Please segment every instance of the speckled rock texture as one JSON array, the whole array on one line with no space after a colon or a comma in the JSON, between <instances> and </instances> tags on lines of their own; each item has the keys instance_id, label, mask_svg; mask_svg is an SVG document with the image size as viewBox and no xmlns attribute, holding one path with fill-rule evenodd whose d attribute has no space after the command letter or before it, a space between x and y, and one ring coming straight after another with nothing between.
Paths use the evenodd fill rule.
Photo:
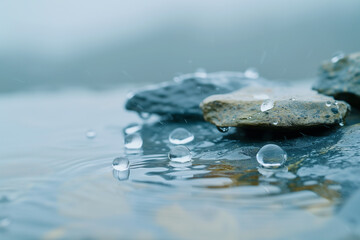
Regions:
<instances>
[{"instance_id":1,"label":"speckled rock texture","mask_svg":"<svg viewBox=\"0 0 360 240\"><path fill-rule=\"evenodd\" d=\"M237 72L217 72L213 73L189 74L181 76L172 81L166 82L144 89L133 94L128 99L126 105L126 109L135 111L141 113L151 113L161 115L182 116L202 118L202 112L199 106L202 100L211 95L227 93L234 91L251 84L258 84L267 85L269 82L261 78L253 79L246 78L243 73Z\"/></svg>"},{"instance_id":2,"label":"speckled rock texture","mask_svg":"<svg viewBox=\"0 0 360 240\"><path fill-rule=\"evenodd\" d=\"M320 68L320 74L319 78L317 82L313 87L313 89L318 91L318 92L326 95L333 96L337 99L344 100L356 107L360 109L360 52L345 56L341 58L333 58L330 60L323 63Z\"/></svg>"},{"instance_id":3,"label":"speckled rock texture","mask_svg":"<svg viewBox=\"0 0 360 240\"><path fill-rule=\"evenodd\" d=\"M336 101L332 98L318 94L314 91L299 88L283 87L274 87L270 88L264 87L247 87L229 94L215 95L206 98L201 104L205 120L210 122L219 127L246 127L269 128L289 128L298 129L312 127L317 127L325 125L329 126L334 125L343 125L343 122L350 108L348 104L342 101Z\"/></svg>"}]
</instances>

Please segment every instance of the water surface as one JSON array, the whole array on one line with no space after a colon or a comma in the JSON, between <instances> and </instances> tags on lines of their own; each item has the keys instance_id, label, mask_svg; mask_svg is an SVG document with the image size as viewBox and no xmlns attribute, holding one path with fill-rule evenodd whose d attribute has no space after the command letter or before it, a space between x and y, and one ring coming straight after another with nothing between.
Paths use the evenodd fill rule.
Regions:
<instances>
[{"instance_id":1,"label":"water surface","mask_svg":"<svg viewBox=\"0 0 360 240\"><path fill-rule=\"evenodd\" d=\"M324 142L316 136L310 136L306 144L297 138L261 140L243 135L237 140L238 132L221 133L212 125L199 121L184 120L175 122L152 117L146 121L139 118L136 114L125 111L123 107L128 87L112 91L98 92L80 90L7 94L0 96L1 127L0 150L0 239L24 239L28 238L45 239L214 239L315 239L323 238L336 239L358 236L360 226L349 222L338 216L343 206L353 195L359 184L358 175L336 162L341 156L330 157L334 165L330 166L325 160L319 161L319 153L311 151ZM168 140L169 132L181 126L195 135L195 139L186 145L193 153L192 163L178 164L170 163L167 156L169 149L174 146ZM259 169L255 157L258 150L266 143L278 143L288 154L288 161L285 169L275 172ZM124 137L127 126L138 122L143 143L141 150L124 150ZM112 160L120 156L127 156L130 160L130 171L118 172L112 170ZM348 175L344 181L326 178L328 171ZM90 129L96 133L95 137L89 138L85 135ZM339 140L335 138L326 143L331 146ZM359 169L356 155L353 164Z\"/></svg>"}]
</instances>

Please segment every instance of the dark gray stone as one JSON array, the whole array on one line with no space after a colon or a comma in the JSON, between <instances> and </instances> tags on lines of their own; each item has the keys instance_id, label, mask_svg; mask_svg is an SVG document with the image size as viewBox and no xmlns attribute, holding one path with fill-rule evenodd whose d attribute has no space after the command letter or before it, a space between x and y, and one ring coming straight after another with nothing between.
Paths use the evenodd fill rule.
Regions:
<instances>
[{"instance_id":1,"label":"dark gray stone","mask_svg":"<svg viewBox=\"0 0 360 240\"><path fill-rule=\"evenodd\" d=\"M312 88L318 91L318 92L326 95L333 96L337 99L344 100L356 107L360 109L360 53L355 53L344 57L336 59L329 60L323 63L320 68L320 73L319 78L317 82Z\"/></svg>"},{"instance_id":2,"label":"dark gray stone","mask_svg":"<svg viewBox=\"0 0 360 240\"><path fill-rule=\"evenodd\" d=\"M251 84L255 84L268 85L267 81L261 78L253 79L246 78L243 73L237 72L217 72L207 74L203 73L199 74L189 74L181 76L172 81L167 82L143 89L131 95L127 101L126 105L126 109L142 113L151 113L161 115L165 115L195 117L202 118L202 112L199 106L202 100L211 95L216 94L228 93L234 91Z\"/></svg>"}]
</instances>

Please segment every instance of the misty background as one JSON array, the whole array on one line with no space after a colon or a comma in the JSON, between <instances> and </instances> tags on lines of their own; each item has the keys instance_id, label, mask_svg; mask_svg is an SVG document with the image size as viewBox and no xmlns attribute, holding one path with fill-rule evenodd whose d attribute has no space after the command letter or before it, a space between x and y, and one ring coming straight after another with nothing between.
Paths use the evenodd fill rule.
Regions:
<instances>
[{"instance_id":1,"label":"misty background","mask_svg":"<svg viewBox=\"0 0 360 240\"><path fill-rule=\"evenodd\" d=\"M360 50L360 0L337 1L325 0L312 1L308 0L289 1L285 0L224 0L220 1L190 0L173 1L153 0L149 1L133 0L109 0L99 1L83 0L73 1L67 0L57 1L39 0L35 1L17 0L0 2L0 93L37 89L53 89L73 87L82 87L100 89L136 83L145 84L169 80L177 75L194 71L198 68L205 68L208 72L225 70L234 71L243 71L249 67L256 67L262 76L270 79L295 80L315 77L320 63L339 50L349 53Z\"/></svg>"}]
</instances>

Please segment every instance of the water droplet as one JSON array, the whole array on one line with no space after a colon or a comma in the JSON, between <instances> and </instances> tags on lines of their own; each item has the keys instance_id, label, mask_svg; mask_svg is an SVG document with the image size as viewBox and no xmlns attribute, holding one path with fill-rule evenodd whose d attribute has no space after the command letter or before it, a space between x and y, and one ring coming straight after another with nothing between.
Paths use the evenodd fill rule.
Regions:
<instances>
[{"instance_id":1,"label":"water droplet","mask_svg":"<svg viewBox=\"0 0 360 240\"><path fill-rule=\"evenodd\" d=\"M135 123L128 125L125 130L124 129L125 134L132 134L138 132L141 128L141 126L139 124Z\"/></svg>"},{"instance_id":2,"label":"water droplet","mask_svg":"<svg viewBox=\"0 0 360 240\"><path fill-rule=\"evenodd\" d=\"M267 144L260 149L256 156L258 162L262 167L269 168L276 168L281 167L285 163L287 159L287 155L285 151L280 147L274 144Z\"/></svg>"},{"instance_id":3,"label":"water droplet","mask_svg":"<svg viewBox=\"0 0 360 240\"><path fill-rule=\"evenodd\" d=\"M143 141L140 134L138 133L132 133L134 134L130 134L126 136L124 142L125 148L130 149L140 149L142 147L143 143Z\"/></svg>"},{"instance_id":4,"label":"water droplet","mask_svg":"<svg viewBox=\"0 0 360 240\"><path fill-rule=\"evenodd\" d=\"M174 130L169 134L169 139L170 143L175 144L185 144L190 142L194 140L194 135L184 128L178 128Z\"/></svg>"},{"instance_id":5,"label":"water droplet","mask_svg":"<svg viewBox=\"0 0 360 240\"><path fill-rule=\"evenodd\" d=\"M127 180L129 177L130 173L130 169L125 170L121 171L114 169L113 170L113 177L118 180L121 181Z\"/></svg>"},{"instance_id":6,"label":"water droplet","mask_svg":"<svg viewBox=\"0 0 360 240\"><path fill-rule=\"evenodd\" d=\"M277 126L279 122L277 121L279 120L275 120L272 124L276 126L276 124Z\"/></svg>"},{"instance_id":7,"label":"water droplet","mask_svg":"<svg viewBox=\"0 0 360 240\"><path fill-rule=\"evenodd\" d=\"M297 100L293 97L289 99L292 101L294 101Z\"/></svg>"},{"instance_id":8,"label":"water droplet","mask_svg":"<svg viewBox=\"0 0 360 240\"><path fill-rule=\"evenodd\" d=\"M344 52L340 51L336 52L332 55L331 61L332 63L336 63L345 58L345 56Z\"/></svg>"},{"instance_id":9,"label":"water droplet","mask_svg":"<svg viewBox=\"0 0 360 240\"><path fill-rule=\"evenodd\" d=\"M329 101L327 101L326 104L327 107L330 107L331 106L331 102Z\"/></svg>"},{"instance_id":10,"label":"water droplet","mask_svg":"<svg viewBox=\"0 0 360 240\"><path fill-rule=\"evenodd\" d=\"M9 218L5 217L0 217L0 229L4 229L8 227L9 226L11 222Z\"/></svg>"},{"instance_id":11,"label":"water droplet","mask_svg":"<svg viewBox=\"0 0 360 240\"><path fill-rule=\"evenodd\" d=\"M89 139L92 139L96 137L96 132L92 130L88 130L86 133L86 137Z\"/></svg>"},{"instance_id":12,"label":"water droplet","mask_svg":"<svg viewBox=\"0 0 360 240\"><path fill-rule=\"evenodd\" d=\"M217 127L218 130L222 133L224 133L229 131L229 127Z\"/></svg>"},{"instance_id":13,"label":"water droplet","mask_svg":"<svg viewBox=\"0 0 360 240\"><path fill-rule=\"evenodd\" d=\"M168 154L168 157L171 161L183 163L191 161L191 153L189 149L187 147L183 146L176 146L172 148L171 149Z\"/></svg>"},{"instance_id":14,"label":"water droplet","mask_svg":"<svg viewBox=\"0 0 360 240\"><path fill-rule=\"evenodd\" d=\"M119 157L114 159L112 165L115 170L120 171L124 171L129 169L129 159L125 157Z\"/></svg>"},{"instance_id":15,"label":"water droplet","mask_svg":"<svg viewBox=\"0 0 360 240\"><path fill-rule=\"evenodd\" d=\"M207 76L206 70L202 68L198 68L195 73L195 75L194 73L195 77L202 78L206 78Z\"/></svg>"},{"instance_id":16,"label":"water droplet","mask_svg":"<svg viewBox=\"0 0 360 240\"><path fill-rule=\"evenodd\" d=\"M150 118L151 116L151 114L146 112L138 112L139 117L144 120L146 120Z\"/></svg>"},{"instance_id":17,"label":"water droplet","mask_svg":"<svg viewBox=\"0 0 360 240\"><path fill-rule=\"evenodd\" d=\"M255 79L259 78L259 74L257 70L258 69L252 68L248 68L244 73L244 74L246 78Z\"/></svg>"},{"instance_id":18,"label":"water droplet","mask_svg":"<svg viewBox=\"0 0 360 240\"><path fill-rule=\"evenodd\" d=\"M252 119L252 117L250 116L248 117L246 118L248 119Z\"/></svg>"},{"instance_id":19,"label":"water droplet","mask_svg":"<svg viewBox=\"0 0 360 240\"><path fill-rule=\"evenodd\" d=\"M274 101L270 99L267 99L262 102L264 103L262 103L260 108L262 112L268 111L269 110L273 108L274 106Z\"/></svg>"},{"instance_id":20,"label":"water droplet","mask_svg":"<svg viewBox=\"0 0 360 240\"><path fill-rule=\"evenodd\" d=\"M344 126L344 122L342 121L340 121L339 124L342 128Z\"/></svg>"}]
</instances>

